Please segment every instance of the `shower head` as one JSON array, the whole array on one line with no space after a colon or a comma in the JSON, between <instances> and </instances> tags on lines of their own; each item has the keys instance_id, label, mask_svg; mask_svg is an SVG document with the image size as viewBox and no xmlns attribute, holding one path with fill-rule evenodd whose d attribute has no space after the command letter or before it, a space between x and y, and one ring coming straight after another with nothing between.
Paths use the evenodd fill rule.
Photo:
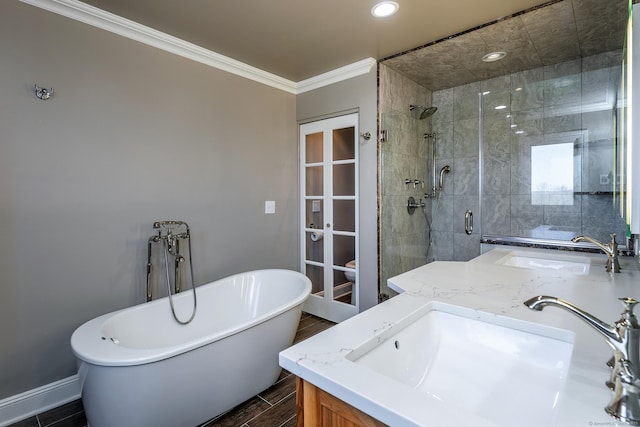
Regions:
<instances>
[{"instance_id":1,"label":"shower head","mask_svg":"<svg viewBox=\"0 0 640 427\"><path fill-rule=\"evenodd\" d=\"M430 117L437 111L437 107L426 107L418 105L410 105L409 109L413 117L420 120Z\"/></svg>"}]
</instances>

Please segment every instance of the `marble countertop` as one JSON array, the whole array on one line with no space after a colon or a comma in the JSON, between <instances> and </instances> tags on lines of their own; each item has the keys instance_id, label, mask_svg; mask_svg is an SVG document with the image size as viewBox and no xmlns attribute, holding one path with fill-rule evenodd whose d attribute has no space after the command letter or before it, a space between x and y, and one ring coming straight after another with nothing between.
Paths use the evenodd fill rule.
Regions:
<instances>
[{"instance_id":1,"label":"marble countertop","mask_svg":"<svg viewBox=\"0 0 640 427\"><path fill-rule=\"evenodd\" d=\"M606 256L595 254L570 255L589 258L591 266L587 275L575 275L559 271L529 269L501 265L496 262L516 248L501 247L468 262L434 262L389 279L389 286L401 294L280 353L280 366L390 426L440 426L457 425L494 426L491 422L473 415L454 405L427 398L424 393L372 372L346 358L350 352L432 301L439 301L486 312L569 330L575 332L575 343L564 393L560 403L556 426L629 425L617 422L603 411L613 394L604 384L612 372L605 364L612 353L604 339L586 324L566 311L551 307L537 313L522 305L525 300L538 295L548 295L565 299L611 325L620 317L622 305L618 298L629 296L640 300L640 273L636 259L621 257L621 273L606 273L604 267ZM517 248L519 252L535 254L562 254L558 251ZM514 399L526 399L526 389L522 394ZM522 414L529 418L536 414Z\"/></svg>"}]
</instances>

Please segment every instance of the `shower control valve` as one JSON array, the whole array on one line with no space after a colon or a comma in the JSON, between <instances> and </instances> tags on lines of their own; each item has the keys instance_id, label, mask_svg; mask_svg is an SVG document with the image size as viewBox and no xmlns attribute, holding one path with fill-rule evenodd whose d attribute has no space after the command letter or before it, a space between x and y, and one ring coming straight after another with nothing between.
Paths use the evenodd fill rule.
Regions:
<instances>
[{"instance_id":1,"label":"shower control valve","mask_svg":"<svg viewBox=\"0 0 640 427\"><path fill-rule=\"evenodd\" d=\"M423 202L421 198L417 203L413 197L409 197L408 199L407 206L407 210L409 214L409 215L413 215L414 211L415 213L416 208L423 208L427 205Z\"/></svg>"}]
</instances>

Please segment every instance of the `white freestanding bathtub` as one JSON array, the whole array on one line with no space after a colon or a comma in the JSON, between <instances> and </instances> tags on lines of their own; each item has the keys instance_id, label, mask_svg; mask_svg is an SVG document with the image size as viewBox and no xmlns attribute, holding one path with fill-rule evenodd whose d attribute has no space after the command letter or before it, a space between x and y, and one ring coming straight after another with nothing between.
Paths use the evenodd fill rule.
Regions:
<instances>
[{"instance_id":1,"label":"white freestanding bathtub","mask_svg":"<svg viewBox=\"0 0 640 427\"><path fill-rule=\"evenodd\" d=\"M174 321L167 297L97 317L79 327L71 337L71 345L78 360L83 404L90 427L194 427L228 410L272 385L281 372L278 362L278 353L292 344L299 322L302 304L311 292L311 282L302 273L286 270L258 270L232 276L197 287L197 314L190 324L183 326ZM192 308L192 291L186 291L173 297L179 319L188 319Z\"/></svg>"}]
</instances>

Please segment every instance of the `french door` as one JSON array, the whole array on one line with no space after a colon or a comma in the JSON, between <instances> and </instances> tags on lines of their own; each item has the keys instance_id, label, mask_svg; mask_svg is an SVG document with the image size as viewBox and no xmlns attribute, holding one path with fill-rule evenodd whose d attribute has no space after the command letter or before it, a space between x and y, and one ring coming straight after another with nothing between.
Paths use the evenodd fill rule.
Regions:
<instances>
[{"instance_id":1,"label":"french door","mask_svg":"<svg viewBox=\"0 0 640 427\"><path fill-rule=\"evenodd\" d=\"M339 322L357 314L359 305L358 240L358 114L351 114L300 125L301 203L300 212L301 270L313 282L312 293L303 308L307 312L332 321Z\"/></svg>"}]
</instances>

